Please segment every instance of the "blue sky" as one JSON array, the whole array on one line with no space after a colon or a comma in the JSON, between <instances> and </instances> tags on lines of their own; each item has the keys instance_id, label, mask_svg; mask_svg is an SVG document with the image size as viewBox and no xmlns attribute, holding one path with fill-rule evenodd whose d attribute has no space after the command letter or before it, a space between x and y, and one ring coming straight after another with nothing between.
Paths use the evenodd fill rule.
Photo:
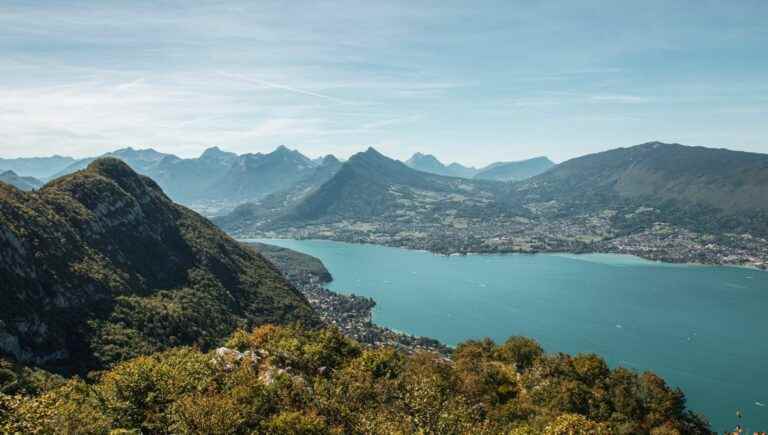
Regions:
<instances>
[{"instance_id":1,"label":"blue sky","mask_svg":"<svg viewBox=\"0 0 768 435\"><path fill-rule=\"evenodd\" d=\"M312 156L333 153L344 158L371 145L398 159L417 151L434 153L443 160L478 165L545 154L558 162L582 154L657 140L768 153L768 1L509 1L310 1L121 1L3 1L0 5L0 157L63 154L85 157L124 146L150 147L184 156L194 156L213 144L237 152L264 152L283 144Z\"/></svg>"}]
</instances>

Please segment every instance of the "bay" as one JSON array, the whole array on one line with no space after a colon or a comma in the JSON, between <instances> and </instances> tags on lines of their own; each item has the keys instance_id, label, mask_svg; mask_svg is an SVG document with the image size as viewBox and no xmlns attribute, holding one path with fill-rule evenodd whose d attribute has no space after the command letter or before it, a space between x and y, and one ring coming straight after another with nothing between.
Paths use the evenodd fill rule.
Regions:
<instances>
[{"instance_id":1,"label":"bay","mask_svg":"<svg viewBox=\"0 0 768 435\"><path fill-rule=\"evenodd\" d=\"M374 297L377 303L374 313L374 322L399 331L436 338L451 346L471 338L490 337L500 343L513 334L536 339L548 352L595 353L605 358L611 366L623 366L639 371L650 370L664 377L670 384L682 388L688 397L688 408L708 416L715 431L731 429L738 423L750 430L768 430L768 364L768 315L768 273L744 268L662 264L628 256L600 254L576 255L565 254L440 256L425 252L388 247L313 240L262 240L321 258L335 279L328 287L336 292ZM744 413L741 422L736 419L737 409Z\"/></svg>"}]
</instances>

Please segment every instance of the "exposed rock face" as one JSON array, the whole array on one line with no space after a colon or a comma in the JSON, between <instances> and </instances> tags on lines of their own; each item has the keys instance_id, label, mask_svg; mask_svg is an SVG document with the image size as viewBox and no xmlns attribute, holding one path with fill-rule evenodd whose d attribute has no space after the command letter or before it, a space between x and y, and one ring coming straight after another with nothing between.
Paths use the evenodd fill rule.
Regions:
<instances>
[{"instance_id":1,"label":"exposed rock face","mask_svg":"<svg viewBox=\"0 0 768 435\"><path fill-rule=\"evenodd\" d=\"M281 277L261 256L232 240L199 215L170 201L151 179L138 175L124 163L114 158L104 158L91 163L87 169L55 180L36 192L24 192L0 183L0 301L0 352L20 360L72 369L98 367L135 354L181 344L209 345L229 334L234 327L269 322L299 321L314 322L315 318L304 298Z\"/></svg>"}]
</instances>

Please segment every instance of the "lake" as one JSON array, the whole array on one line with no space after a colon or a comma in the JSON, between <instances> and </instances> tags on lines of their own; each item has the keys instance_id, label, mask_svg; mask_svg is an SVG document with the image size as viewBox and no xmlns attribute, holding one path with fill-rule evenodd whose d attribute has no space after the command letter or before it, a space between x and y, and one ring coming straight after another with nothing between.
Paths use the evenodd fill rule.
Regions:
<instances>
[{"instance_id":1,"label":"lake","mask_svg":"<svg viewBox=\"0 0 768 435\"><path fill-rule=\"evenodd\" d=\"M335 279L328 287L336 292L371 296L378 302L373 314L376 323L403 332L432 337L452 345L470 338L490 337L499 342L514 334L535 338L548 352L598 353L612 365L654 371L686 392L689 408L707 415L715 431L734 428L737 408L743 412L742 425L752 430L768 430L768 315L768 273L744 268L662 264L628 256L598 254L584 255L504 255L438 256L425 252L386 247L322 241L263 240L321 258Z\"/></svg>"}]
</instances>

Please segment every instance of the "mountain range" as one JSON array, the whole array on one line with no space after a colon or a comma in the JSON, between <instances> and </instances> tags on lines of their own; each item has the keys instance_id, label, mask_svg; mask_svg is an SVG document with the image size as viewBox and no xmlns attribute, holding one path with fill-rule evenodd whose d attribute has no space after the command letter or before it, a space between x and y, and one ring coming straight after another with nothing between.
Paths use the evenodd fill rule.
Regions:
<instances>
[{"instance_id":1,"label":"mountain range","mask_svg":"<svg viewBox=\"0 0 768 435\"><path fill-rule=\"evenodd\" d=\"M465 166L455 162L448 165L444 164L433 155L429 154L423 154L416 152L411 158L404 162L408 166L414 169L439 175L467 178L472 178L478 172L477 168Z\"/></svg>"},{"instance_id":2,"label":"mountain range","mask_svg":"<svg viewBox=\"0 0 768 435\"><path fill-rule=\"evenodd\" d=\"M14 159L0 160L0 168L6 168L23 178L32 174L44 181L53 179L84 169L99 157L114 157L123 161L136 171L155 180L172 199L188 206L208 216L219 215L243 204L250 206L255 203L273 204L280 197L296 199L299 192L304 192L332 171L340 168L340 164L324 164L325 158L311 159L297 151L281 146L272 152L240 155L222 150L217 147L207 148L198 158L184 158L150 149L123 148L99 156L80 159L56 156L46 158ZM496 163L485 168L478 169L455 163L444 165L432 155L417 153L405 164L421 171L442 175L464 178L503 179L519 179L534 175L546 168L535 164L538 159L524 162ZM10 174L5 174L5 180L27 190L37 187L42 184L31 179L18 179ZM267 199L272 193L278 196Z\"/></svg>"},{"instance_id":3,"label":"mountain range","mask_svg":"<svg viewBox=\"0 0 768 435\"><path fill-rule=\"evenodd\" d=\"M546 157L536 157L527 160L511 162L498 162L481 169L475 174L473 178L478 179L504 181L517 181L526 179L544 173L556 164Z\"/></svg>"},{"instance_id":4,"label":"mountain range","mask_svg":"<svg viewBox=\"0 0 768 435\"><path fill-rule=\"evenodd\" d=\"M215 220L221 227L235 234L325 238L396 245L442 252L615 251L674 261L750 264L762 267L768 264L768 250L762 238L768 236L768 207L762 198L768 197L768 155L654 142L575 158L550 168L535 176L520 181L506 182L450 177L419 171L370 149L349 159L334 176L296 201L272 208L267 215L258 205L241 208L238 213ZM548 166L546 159L537 159L541 168Z\"/></svg>"},{"instance_id":5,"label":"mountain range","mask_svg":"<svg viewBox=\"0 0 768 435\"><path fill-rule=\"evenodd\" d=\"M444 164L433 155L429 154L415 153L411 158L404 162L409 167L421 171L439 175L464 178L503 181L516 181L526 179L544 172L556 164L546 157L537 157L521 161L507 162L496 162L482 168L468 167L458 163Z\"/></svg>"},{"instance_id":6,"label":"mountain range","mask_svg":"<svg viewBox=\"0 0 768 435\"><path fill-rule=\"evenodd\" d=\"M223 151L217 147L208 148L197 158L183 158L149 149L124 148L103 155L100 157L114 157L123 161L136 171L155 180L170 197L199 211L214 214L223 209L230 209L243 202L258 200L271 193L289 188L311 174L320 162L311 160L297 151L281 146L272 152L240 155ZM74 161L50 177L56 178L85 168L97 158L93 157Z\"/></svg>"},{"instance_id":7,"label":"mountain range","mask_svg":"<svg viewBox=\"0 0 768 435\"><path fill-rule=\"evenodd\" d=\"M63 170L70 165L75 163L76 159L69 157L57 156L45 157L19 158L7 159L0 158L0 172L5 171L12 171L22 176L29 176L41 179L48 179Z\"/></svg>"},{"instance_id":8,"label":"mountain range","mask_svg":"<svg viewBox=\"0 0 768 435\"><path fill-rule=\"evenodd\" d=\"M21 190L28 191L36 189L40 187L45 183L33 177L22 177L18 175L12 170L8 170L0 173L0 181L11 185L16 187Z\"/></svg>"},{"instance_id":9,"label":"mountain range","mask_svg":"<svg viewBox=\"0 0 768 435\"><path fill-rule=\"evenodd\" d=\"M10 355L18 361L71 372L103 367L133 356L182 345L212 346L239 328L270 322L301 321L311 325L317 320L307 301L261 256L231 239L200 215L171 201L154 181L133 171L126 163L114 158L100 158L90 163L86 169L53 180L35 192L25 192L0 182L0 317L0 354Z\"/></svg>"}]
</instances>

